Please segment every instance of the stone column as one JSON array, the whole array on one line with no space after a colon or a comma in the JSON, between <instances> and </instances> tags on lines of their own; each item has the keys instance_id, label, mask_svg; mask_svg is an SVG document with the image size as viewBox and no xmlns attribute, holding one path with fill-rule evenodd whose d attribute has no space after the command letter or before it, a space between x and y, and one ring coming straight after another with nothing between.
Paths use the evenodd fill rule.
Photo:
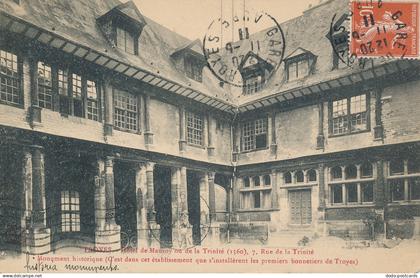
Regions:
<instances>
[{"instance_id":1,"label":"stone column","mask_svg":"<svg viewBox=\"0 0 420 278\"><path fill-rule=\"evenodd\" d=\"M155 163L151 162L146 162L146 184L147 190L146 197L147 195L146 204L147 211L148 231L148 240L149 246L154 246L159 247L160 233L160 228L156 221L156 213L154 203L154 175L153 175Z\"/></svg>"},{"instance_id":2,"label":"stone column","mask_svg":"<svg viewBox=\"0 0 420 278\"><path fill-rule=\"evenodd\" d=\"M200 230L201 236L202 238L205 234L206 235L206 239L208 239L210 224L210 212L209 189L209 178L207 173L205 172L204 172L200 174L199 186L200 202ZM201 245L205 245L207 243L205 242L201 242Z\"/></svg>"},{"instance_id":3,"label":"stone column","mask_svg":"<svg viewBox=\"0 0 420 278\"><path fill-rule=\"evenodd\" d=\"M41 254L50 252L51 249L50 244L50 230L46 226L46 211L45 188L45 179L44 156L42 147L38 146L33 146L31 157L32 157L32 217L27 239L28 252L32 254ZM30 171L29 168L24 169L27 175ZM24 165L29 167L30 163L28 160ZM24 156L28 159L30 156L29 154ZM30 183L30 180L26 181Z\"/></svg>"},{"instance_id":4,"label":"stone column","mask_svg":"<svg viewBox=\"0 0 420 278\"><path fill-rule=\"evenodd\" d=\"M106 224L112 226L116 224L115 221L115 203L114 190L115 192L114 185L114 179L113 166L114 162L113 161L113 157L106 157L105 162L105 185L106 207Z\"/></svg>"},{"instance_id":5,"label":"stone column","mask_svg":"<svg viewBox=\"0 0 420 278\"><path fill-rule=\"evenodd\" d=\"M97 166L97 174L95 177L95 220L96 224L95 235L95 248L102 250L112 251L121 250L121 245L120 226L115 223L115 209L114 188L113 157L107 157L104 159L98 159Z\"/></svg>"},{"instance_id":6,"label":"stone column","mask_svg":"<svg viewBox=\"0 0 420 278\"><path fill-rule=\"evenodd\" d=\"M327 230L327 226L325 217L326 197L326 190L325 169L325 165L321 163L318 168L318 180L319 192L318 190L319 197L318 218L318 231L321 235L326 236L328 231Z\"/></svg>"},{"instance_id":7,"label":"stone column","mask_svg":"<svg viewBox=\"0 0 420 278\"><path fill-rule=\"evenodd\" d=\"M97 162L97 173L95 177L95 195L94 199L95 213L95 225L97 231L104 231L105 229L106 208L105 187L104 177L105 171L105 162L100 159Z\"/></svg>"},{"instance_id":8,"label":"stone column","mask_svg":"<svg viewBox=\"0 0 420 278\"><path fill-rule=\"evenodd\" d=\"M179 193L179 197L178 208L180 213L179 218L179 247L184 248L189 247L193 245L192 238L192 227L189 221L188 205L187 178L187 171L186 167L180 167Z\"/></svg>"},{"instance_id":9,"label":"stone column","mask_svg":"<svg viewBox=\"0 0 420 278\"><path fill-rule=\"evenodd\" d=\"M144 164L138 163L136 170L136 174L135 181L136 185L137 215L138 247L148 247L148 232L147 213L146 194L147 190L146 179L146 168Z\"/></svg>"},{"instance_id":10,"label":"stone column","mask_svg":"<svg viewBox=\"0 0 420 278\"><path fill-rule=\"evenodd\" d=\"M172 224L172 243L173 247L179 247L180 245L180 236L179 232L180 209L179 203L180 199L180 178L181 174L179 168L172 168L171 171L171 202Z\"/></svg>"},{"instance_id":11,"label":"stone column","mask_svg":"<svg viewBox=\"0 0 420 278\"><path fill-rule=\"evenodd\" d=\"M23 193L22 195L23 199L22 206L23 208L21 216L22 237L22 241L21 252L29 252L27 238L28 234L27 233L31 226L32 199L32 156L31 151L25 150L23 154L22 163L22 183Z\"/></svg>"},{"instance_id":12,"label":"stone column","mask_svg":"<svg viewBox=\"0 0 420 278\"><path fill-rule=\"evenodd\" d=\"M211 222L215 222L216 220L216 206L215 185L214 181L215 177L215 172L209 172L208 175L209 193L209 204L210 220Z\"/></svg>"}]
</instances>

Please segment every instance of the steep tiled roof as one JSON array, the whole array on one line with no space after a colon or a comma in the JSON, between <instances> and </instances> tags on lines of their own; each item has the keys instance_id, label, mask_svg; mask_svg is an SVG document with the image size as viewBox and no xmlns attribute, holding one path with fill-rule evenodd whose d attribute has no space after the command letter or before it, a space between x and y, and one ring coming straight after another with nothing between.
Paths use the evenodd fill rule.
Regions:
<instances>
[{"instance_id":1,"label":"steep tiled roof","mask_svg":"<svg viewBox=\"0 0 420 278\"><path fill-rule=\"evenodd\" d=\"M286 95L295 90L312 91L309 87L329 80L333 80L362 71L357 66L333 70L333 50L329 41L326 37L330 29L332 19L335 14L339 17L348 11L347 1L341 0L325 0L320 4L303 12L300 16L279 24L284 32L286 46L284 56L287 57L298 49L303 49L312 53L318 58L309 76L288 83L286 79L284 62L270 79L263 90L252 95L242 95L240 88L228 86L219 87L219 81L207 67L203 69L203 83L189 79L175 67L171 54L187 47L196 46L196 41L192 41L166 28L143 15L139 14L133 3L123 4L118 0L74 0L70 1L56 0L25 0L19 5L15 4L12 0L0 1L0 11L10 14L69 40L103 53L116 60L127 65L132 65L180 85L200 92L223 102L221 107L227 103L232 107L239 106L243 108L247 107L261 107L250 104L283 95L286 100ZM143 17L147 23L142 32L139 42L139 56L131 55L112 47L99 28L96 19L117 7L132 18ZM251 35L253 39L267 40L267 30ZM369 63L370 66L385 64L390 62L377 59ZM211 99L208 103L214 103Z\"/></svg>"},{"instance_id":2,"label":"steep tiled roof","mask_svg":"<svg viewBox=\"0 0 420 278\"><path fill-rule=\"evenodd\" d=\"M70 1L54 0L27 0L18 5L11 1L0 1L0 10L18 17L41 28L48 30L65 38L103 53L124 63L133 65L192 89L198 90L208 96L215 97L223 101L233 103L233 99L229 92L219 87L216 82L208 82L204 84L198 84L189 79L182 73L176 70L175 66L171 60L170 55L174 50L187 44L191 41L171 31L150 19L144 16L147 23L143 30L139 40L139 56L131 55L112 47L106 39L97 24L96 19L122 3L117 0L74 0ZM122 5L123 12L129 13L132 18L139 15L134 11L129 11L129 5ZM209 75L202 79L207 80L212 78L211 73L205 70L204 75Z\"/></svg>"}]
</instances>

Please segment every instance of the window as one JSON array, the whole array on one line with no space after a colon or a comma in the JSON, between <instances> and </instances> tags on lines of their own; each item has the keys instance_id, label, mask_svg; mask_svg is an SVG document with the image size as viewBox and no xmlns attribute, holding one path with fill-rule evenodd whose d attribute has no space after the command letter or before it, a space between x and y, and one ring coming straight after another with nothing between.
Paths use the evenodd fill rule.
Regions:
<instances>
[{"instance_id":1,"label":"window","mask_svg":"<svg viewBox=\"0 0 420 278\"><path fill-rule=\"evenodd\" d=\"M296 59L292 60L287 63L287 71L288 81L291 81L299 79L305 77L309 75L309 59L305 58L299 58L301 59Z\"/></svg>"},{"instance_id":2,"label":"window","mask_svg":"<svg viewBox=\"0 0 420 278\"><path fill-rule=\"evenodd\" d=\"M271 178L269 174L261 176L253 176L250 180L250 177L243 177L243 186L240 190L240 205L241 209L269 209L272 207L271 194ZM252 179L252 183L250 182Z\"/></svg>"},{"instance_id":3,"label":"window","mask_svg":"<svg viewBox=\"0 0 420 278\"><path fill-rule=\"evenodd\" d=\"M340 166L336 166L331 169L331 180L341 180L342 178L342 168Z\"/></svg>"},{"instance_id":4,"label":"window","mask_svg":"<svg viewBox=\"0 0 420 278\"><path fill-rule=\"evenodd\" d=\"M340 166L336 166L330 169L331 174L330 177L330 202L332 205L337 204L346 205L373 203L373 185L374 181L373 174L373 167L371 163L367 162L359 165L348 165L344 167Z\"/></svg>"},{"instance_id":5,"label":"window","mask_svg":"<svg viewBox=\"0 0 420 278\"><path fill-rule=\"evenodd\" d=\"M248 151L255 150L265 148L267 147L267 119L258 119L252 121L246 122L242 124L242 151Z\"/></svg>"},{"instance_id":6,"label":"window","mask_svg":"<svg viewBox=\"0 0 420 278\"><path fill-rule=\"evenodd\" d=\"M125 91L114 89L114 125L118 128L125 130L132 131L139 131L138 116L138 101L137 97Z\"/></svg>"},{"instance_id":7,"label":"window","mask_svg":"<svg viewBox=\"0 0 420 278\"><path fill-rule=\"evenodd\" d=\"M331 186L332 203L335 204L339 204L343 203L343 188L341 184L337 185L335 185Z\"/></svg>"},{"instance_id":8,"label":"window","mask_svg":"<svg viewBox=\"0 0 420 278\"><path fill-rule=\"evenodd\" d=\"M187 129L186 127L187 135L187 142L190 144L201 146L203 145L203 136L204 126L203 117L200 115L195 113L189 112L187 112L186 115L187 122L186 123Z\"/></svg>"},{"instance_id":9,"label":"window","mask_svg":"<svg viewBox=\"0 0 420 278\"><path fill-rule=\"evenodd\" d=\"M191 56L187 56L184 60L185 71L188 78L190 78L199 82L202 82L202 68L201 63L196 60L197 59Z\"/></svg>"},{"instance_id":10,"label":"window","mask_svg":"<svg viewBox=\"0 0 420 278\"><path fill-rule=\"evenodd\" d=\"M249 177L245 177L244 180L244 187L250 187L250 181Z\"/></svg>"},{"instance_id":11,"label":"window","mask_svg":"<svg viewBox=\"0 0 420 278\"><path fill-rule=\"evenodd\" d=\"M68 90L68 73L66 70L58 69L58 88L60 108L60 112L64 114L71 114L70 109L70 100Z\"/></svg>"},{"instance_id":12,"label":"window","mask_svg":"<svg viewBox=\"0 0 420 278\"><path fill-rule=\"evenodd\" d=\"M137 44L135 42L134 38L131 33L121 28L116 28L117 42L117 47L127 53L135 55L137 54L136 48Z\"/></svg>"},{"instance_id":13,"label":"window","mask_svg":"<svg viewBox=\"0 0 420 278\"><path fill-rule=\"evenodd\" d=\"M84 110L82 94L82 79L80 75L73 73L72 76L72 97L73 111L73 115L79 117L83 117L84 115Z\"/></svg>"},{"instance_id":14,"label":"window","mask_svg":"<svg viewBox=\"0 0 420 278\"><path fill-rule=\"evenodd\" d=\"M373 168L371 163L366 163L361 166L361 177L364 178L369 178L373 177Z\"/></svg>"},{"instance_id":15,"label":"window","mask_svg":"<svg viewBox=\"0 0 420 278\"><path fill-rule=\"evenodd\" d=\"M0 101L10 104L22 104L20 75L18 67L18 57L14 54L0 49Z\"/></svg>"},{"instance_id":16,"label":"window","mask_svg":"<svg viewBox=\"0 0 420 278\"><path fill-rule=\"evenodd\" d=\"M259 75L257 76L250 77L244 80L244 83L243 92L245 95L252 94L261 90L263 86L263 80L262 76Z\"/></svg>"},{"instance_id":17,"label":"window","mask_svg":"<svg viewBox=\"0 0 420 278\"><path fill-rule=\"evenodd\" d=\"M271 184L271 179L270 175L265 175L264 178L264 185L266 186L270 186Z\"/></svg>"},{"instance_id":18,"label":"window","mask_svg":"<svg viewBox=\"0 0 420 278\"><path fill-rule=\"evenodd\" d=\"M285 184L289 184L292 183L292 176L291 172L286 172L284 175L284 182Z\"/></svg>"},{"instance_id":19,"label":"window","mask_svg":"<svg viewBox=\"0 0 420 278\"><path fill-rule=\"evenodd\" d=\"M309 182L316 182L317 180L317 175L316 170L312 169L310 171L309 169L307 173L308 181Z\"/></svg>"},{"instance_id":20,"label":"window","mask_svg":"<svg viewBox=\"0 0 420 278\"><path fill-rule=\"evenodd\" d=\"M356 179L357 177L357 167L354 165L349 165L345 167L345 179Z\"/></svg>"},{"instance_id":21,"label":"window","mask_svg":"<svg viewBox=\"0 0 420 278\"><path fill-rule=\"evenodd\" d=\"M312 185L317 182L317 174L316 170L312 169L307 169L309 170L299 170L290 172L286 172L283 174L284 184L286 184L289 186L295 185L299 186Z\"/></svg>"},{"instance_id":22,"label":"window","mask_svg":"<svg viewBox=\"0 0 420 278\"><path fill-rule=\"evenodd\" d=\"M43 62L38 62L38 103L39 107L50 109L52 109L52 81L51 66Z\"/></svg>"},{"instance_id":23,"label":"window","mask_svg":"<svg viewBox=\"0 0 420 278\"><path fill-rule=\"evenodd\" d=\"M259 176L255 176L254 178L253 176L253 182L255 187L259 187L260 185L260 177Z\"/></svg>"},{"instance_id":24,"label":"window","mask_svg":"<svg viewBox=\"0 0 420 278\"><path fill-rule=\"evenodd\" d=\"M98 121L98 95L96 83L95 81L87 80L87 118L93 120Z\"/></svg>"},{"instance_id":25,"label":"window","mask_svg":"<svg viewBox=\"0 0 420 278\"><path fill-rule=\"evenodd\" d=\"M368 102L367 104L368 94L360 95L333 101L331 105L331 134L334 135L338 135L352 133L367 130L368 128Z\"/></svg>"},{"instance_id":26,"label":"window","mask_svg":"<svg viewBox=\"0 0 420 278\"><path fill-rule=\"evenodd\" d=\"M335 50L333 50L333 69L339 69L346 68L349 61L349 55L348 50L349 52L348 43L348 35L345 31L340 33L334 34L332 38L334 46L335 46Z\"/></svg>"},{"instance_id":27,"label":"window","mask_svg":"<svg viewBox=\"0 0 420 278\"><path fill-rule=\"evenodd\" d=\"M80 214L79 197L79 193L75 191L62 191L61 194L61 232L80 232Z\"/></svg>"},{"instance_id":28,"label":"window","mask_svg":"<svg viewBox=\"0 0 420 278\"><path fill-rule=\"evenodd\" d=\"M400 201L420 201L420 162L416 157L412 158L414 157L404 160L398 160L396 159L389 162L389 171L388 182L390 191L391 201L395 202Z\"/></svg>"},{"instance_id":29,"label":"window","mask_svg":"<svg viewBox=\"0 0 420 278\"><path fill-rule=\"evenodd\" d=\"M296 182L300 183L303 183L304 181L304 175L303 171L299 170L301 171L297 171L295 174L296 180Z\"/></svg>"}]
</instances>

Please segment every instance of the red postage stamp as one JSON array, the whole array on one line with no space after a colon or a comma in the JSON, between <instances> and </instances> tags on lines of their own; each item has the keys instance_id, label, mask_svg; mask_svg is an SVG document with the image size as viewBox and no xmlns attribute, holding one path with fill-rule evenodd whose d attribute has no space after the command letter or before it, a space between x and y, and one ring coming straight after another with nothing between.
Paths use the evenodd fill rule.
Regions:
<instances>
[{"instance_id":1,"label":"red postage stamp","mask_svg":"<svg viewBox=\"0 0 420 278\"><path fill-rule=\"evenodd\" d=\"M390 2L384 1L351 0L351 23L350 46L351 55L361 57L415 58L419 58L419 30L418 26L419 16L419 1L394 1Z\"/></svg>"}]
</instances>

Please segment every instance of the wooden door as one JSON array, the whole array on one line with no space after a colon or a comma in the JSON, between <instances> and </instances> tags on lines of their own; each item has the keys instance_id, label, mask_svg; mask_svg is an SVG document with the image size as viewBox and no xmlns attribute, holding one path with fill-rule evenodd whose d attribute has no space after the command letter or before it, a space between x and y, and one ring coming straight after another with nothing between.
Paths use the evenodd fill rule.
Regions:
<instances>
[{"instance_id":1,"label":"wooden door","mask_svg":"<svg viewBox=\"0 0 420 278\"><path fill-rule=\"evenodd\" d=\"M302 190L289 190L289 200L290 216L291 224L300 225L311 224L312 215L311 212L311 189L306 189Z\"/></svg>"}]
</instances>

